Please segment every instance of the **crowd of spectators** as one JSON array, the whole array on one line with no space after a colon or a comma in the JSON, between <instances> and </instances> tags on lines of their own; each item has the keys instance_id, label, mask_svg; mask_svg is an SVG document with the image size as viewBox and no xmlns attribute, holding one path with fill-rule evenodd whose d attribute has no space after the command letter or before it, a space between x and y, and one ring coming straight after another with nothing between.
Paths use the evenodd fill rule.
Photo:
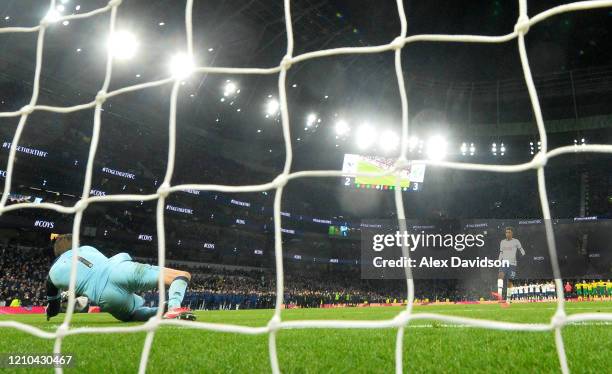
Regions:
<instances>
[{"instance_id":1,"label":"crowd of spectators","mask_svg":"<svg viewBox=\"0 0 612 374\"><path fill-rule=\"evenodd\" d=\"M283 301L286 306L294 306L309 308L337 304L353 305L367 303L394 303L403 302L407 296L405 280L371 280L361 279L359 267L347 266L331 268L319 265L287 266L284 275L284 294ZM192 273L192 280L184 302L193 309L204 309L269 308L274 307L276 298L276 274L268 269L224 269L219 267L191 266L170 263L171 266L188 270ZM474 301L488 296L489 292L486 282L481 282L476 285L454 280L415 280L415 297L420 300L439 301ZM149 292L145 298L151 305L157 305L157 292Z\"/></svg>"},{"instance_id":2,"label":"crowd of spectators","mask_svg":"<svg viewBox=\"0 0 612 374\"><path fill-rule=\"evenodd\" d=\"M405 283L401 281L370 281L360 279L359 268L349 267L340 271L321 266L306 266L301 268L297 266L290 266L285 275L285 286L284 303L304 307L318 307L324 304L342 303L347 304L402 301L405 297ZM230 269L217 266L169 264L172 266L188 270L192 273L192 280L184 302L193 308L204 309L268 308L274 307L276 297L275 272L264 268L238 268ZM9 305L17 298L22 306L45 305L45 281L53 258L47 249L6 245L0 247L0 304ZM436 300L459 300L479 296L460 291L454 281L417 281L417 298ZM147 292L144 298L151 304L156 304L157 292Z\"/></svg>"},{"instance_id":3,"label":"crowd of spectators","mask_svg":"<svg viewBox=\"0 0 612 374\"><path fill-rule=\"evenodd\" d=\"M0 246L0 306L4 305L9 306L15 299L19 300L20 306L44 305L46 294L45 282L52 259L50 255L45 251L40 249L32 249L10 245L8 246Z\"/></svg>"},{"instance_id":4,"label":"crowd of spectators","mask_svg":"<svg viewBox=\"0 0 612 374\"><path fill-rule=\"evenodd\" d=\"M308 264L287 263L284 270L284 289L283 302L286 307L312 308L338 304L354 305L368 303L402 303L407 297L406 280L374 280L362 279L359 266L350 265ZM263 267L243 267L169 260L168 266L189 271L193 276L183 303L193 309L229 309L274 308L276 301L276 274L272 269ZM53 257L48 249L10 245L0 246L0 306L8 306L18 299L21 306L45 305L45 282ZM472 301L488 299L496 277L476 278L470 280L414 279L415 298L421 301L449 301L453 302ZM154 291L143 294L148 305L157 305L158 294ZM155 263L154 259L138 259L143 262Z\"/></svg>"}]
</instances>

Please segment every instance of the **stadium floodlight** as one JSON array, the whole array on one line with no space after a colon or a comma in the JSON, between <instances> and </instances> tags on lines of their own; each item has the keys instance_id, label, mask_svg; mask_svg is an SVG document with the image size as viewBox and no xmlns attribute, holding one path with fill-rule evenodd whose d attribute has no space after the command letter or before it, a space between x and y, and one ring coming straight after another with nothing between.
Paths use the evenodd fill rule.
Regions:
<instances>
[{"instance_id":1,"label":"stadium floodlight","mask_svg":"<svg viewBox=\"0 0 612 374\"><path fill-rule=\"evenodd\" d=\"M193 71L195 65L192 59L187 55L183 53L178 53L172 57L170 64L170 69L172 76L178 79L185 78L189 76Z\"/></svg>"},{"instance_id":2,"label":"stadium floodlight","mask_svg":"<svg viewBox=\"0 0 612 374\"><path fill-rule=\"evenodd\" d=\"M278 101L276 99L272 98L273 99L268 100L265 107L265 112L267 116L272 116L278 113L278 112L280 105Z\"/></svg>"},{"instance_id":3,"label":"stadium floodlight","mask_svg":"<svg viewBox=\"0 0 612 374\"><path fill-rule=\"evenodd\" d=\"M137 39L134 34L128 31L117 31L112 34L109 38L108 47L111 51L114 58L121 59L129 59L133 57L136 53L138 48L138 43Z\"/></svg>"},{"instance_id":4,"label":"stadium floodlight","mask_svg":"<svg viewBox=\"0 0 612 374\"><path fill-rule=\"evenodd\" d=\"M475 153L476 149L474 145L474 143L470 143L469 152L470 152L470 156L473 156Z\"/></svg>"},{"instance_id":5,"label":"stadium floodlight","mask_svg":"<svg viewBox=\"0 0 612 374\"><path fill-rule=\"evenodd\" d=\"M223 94L225 97L236 94L238 93L238 89L237 85L233 82L229 80L228 80L225 85L224 88L224 92Z\"/></svg>"},{"instance_id":6,"label":"stadium floodlight","mask_svg":"<svg viewBox=\"0 0 612 374\"><path fill-rule=\"evenodd\" d=\"M502 142L500 146L500 155L503 156L504 156L505 152L506 152L506 148L503 142Z\"/></svg>"},{"instance_id":7,"label":"stadium floodlight","mask_svg":"<svg viewBox=\"0 0 612 374\"><path fill-rule=\"evenodd\" d=\"M435 135L430 138L427 142L427 146L426 150L427 156L430 160L441 160L445 158L447 153L447 141L443 137L439 135Z\"/></svg>"},{"instance_id":8,"label":"stadium floodlight","mask_svg":"<svg viewBox=\"0 0 612 374\"><path fill-rule=\"evenodd\" d=\"M356 136L356 143L358 148L364 150L368 148L375 142L377 137L376 130L371 126L367 124L363 124L357 129Z\"/></svg>"},{"instance_id":9,"label":"stadium floodlight","mask_svg":"<svg viewBox=\"0 0 612 374\"><path fill-rule=\"evenodd\" d=\"M307 117L306 123L307 127L311 127L317 120L317 115L313 113L310 113Z\"/></svg>"},{"instance_id":10,"label":"stadium floodlight","mask_svg":"<svg viewBox=\"0 0 612 374\"><path fill-rule=\"evenodd\" d=\"M59 11L55 9L52 9L45 15L44 20L50 23L53 23L58 21L61 16L60 12Z\"/></svg>"},{"instance_id":11,"label":"stadium floodlight","mask_svg":"<svg viewBox=\"0 0 612 374\"><path fill-rule=\"evenodd\" d=\"M385 130L381 135L379 141L379 145L382 151L387 152L392 151L397 149L400 140L396 133L391 130Z\"/></svg>"},{"instance_id":12,"label":"stadium floodlight","mask_svg":"<svg viewBox=\"0 0 612 374\"><path fill-rule=\"evenodd\" d=\"M464 157L467 153L468 149L467 143L463 142L460 148L461 153Z\"/></svg>"},{"instance_id":13,"label":"stadium floodlight","mask_svg":"<svg viewBox=\"0 0 612 374\"><path fill-rule=\"evenodd\" d=\"M350 130L350 128L348 124L345 120L338 120L335 125L335 132L337 136L342 136L347 134Z\"/></svg>"},{"instance_id":14,"label":"stadium floodlight","mask_svg":"<svg viewBox=\"0 0 612 374\"><path fill-rule=\"evenodd\" d=\"M491 151L494 156L498 155L497 154L497 143L493 142L495 143L492 143Z\"/></svg>"},{"instance_id":15,"label":"stadium floodlight","mask_svg":"<svg viewBox=\"0 0 612 374\"><path fill-rule=\"evenodd\" d=\"M578 147L579 143L581 146L585 146L586 144L586 140L585 138L581 138L579 142L577 139L573 139L574 147Z\"/></svg>"}]
</instances>

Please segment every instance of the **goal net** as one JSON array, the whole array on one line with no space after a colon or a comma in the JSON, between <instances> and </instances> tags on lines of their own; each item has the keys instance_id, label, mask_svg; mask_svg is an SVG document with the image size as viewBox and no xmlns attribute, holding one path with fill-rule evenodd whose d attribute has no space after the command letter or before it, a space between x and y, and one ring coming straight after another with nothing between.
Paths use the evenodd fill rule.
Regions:
<instances>
[{"instance_id":1,"label":"goal net","mask_svg":"<svg viewBox=\"0 0 612 374\"><path fill-rule=\"evenodd\" d=\"M93 101L66 107L39 105L40 79L46 30L57 23L107 14L110 34L113 35L122 0L111 0L104 7L85 13L62 16L56 13L56 0L50 0L49 14L34 26L0 28L0 33L37 33L35 70L30 102L16 112L0 112L0 117L18 118L18 124L11 143L3 192L0 202L0 214L21 209L46 209L73 216L73 249L78 252L81 223L85 210L92 204L114 202L157 201L156 224L158 240L158 264L164 267L166 254L164 220L165 201L170 194L188 189L237 193L275 190L274 217L276 283L276 302L273 316L265 326L253 327L225 324L162 319L162 307L155 317L142 325L123 327L90 327L70 328L74 309L77 256L73 256L68 306L63 322L53 333L17 321L0 321L0 327L17 329L42 339L54 339L54 353L61 353L63 339L70 335L83 334L147 332L140 360L139 373L145 373L156 331L163 325L241 334L268 334L270 366L274 373L280 372L276 341L279 330L324 328L329 329L396 329L395 366L397 374L403 371L403 337L405 329L412 320L425 319L489 329L517 331L554 331L560 368L563 373L569 372L562 333L563 327L570 323L599 320L612 321L612 313L565 315L563 290L552 226L544 174L546 163L550 158L577 152L612 153L612 145L565 146L553 149L548 148L546 130L525 47L525 37L531 26L562 13L612 6L612 1L582 1L555 7L529 18L527 11L527 0L518 0L519 16L513 30L500 36L427 34L407 36L407 21L402 0L397 0L397 11L402 26L399 35L388 44L375 46L335 48L294 55L294 36L292 26L290 0L283 0L287 43L286 53L277 66L265 68L194 67L189 74L245 74L278 75L279 100L286 157L283 170L275 179L264 184L235 186L195 184L171 185L175 162L177 101L183 77L175 76L109 91L113 67L113 50L108 49L104 81ZM342 170L308 171L292 172L292 149L286 87L287 72L293 66L307 60L346 54L370 54L392 51L399 95L401 99L402 123L400 155L393 167L383 173L356 173L360 177L396 176L395 200L400 229L404 231L404 205L400 186L402 173L409 165L407 158L410 127L407 96L401 61L401 50L409 44L424 41L454 43L495 43L516 42L541 144L541 151L525 164L499 165L426 160L418 161L430 166L498 173L512 173L533 170L537 173L537 185L546 232L548 249L557 290L557 308L551 320L542 324L512 323L429 313L413 313L414 284L408 267L406 271L407 307L391 319L375 321L357 320L283 321L281 311L284 293L283 250L281 236L281 201L284 188L291 180L307 177L342 177ZM101 130L101 113L108 98L163 85L171 85L167 166L164 179L155 193L147 195L125 194L90 196L92 172ZM16 153L29 116L36 111L68 113L93 109L94 113L93 128L81 198L73 207L49 203L19 203L8 205ZM186 38L184 48L187 59L194 56L192 18L193 0L186 0L185 17ZM162 273L158 281L160 306L166 299ZM409 257L408 249L403 247L404 256Z\"/></svg>"}]
</instances>

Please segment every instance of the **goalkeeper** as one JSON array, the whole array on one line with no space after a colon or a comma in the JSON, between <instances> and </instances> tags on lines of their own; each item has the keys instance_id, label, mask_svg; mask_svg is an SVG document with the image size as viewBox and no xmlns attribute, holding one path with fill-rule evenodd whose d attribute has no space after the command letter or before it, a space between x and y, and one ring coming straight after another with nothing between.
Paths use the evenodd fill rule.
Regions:
<instances>
[{"instance_id":1,"label":"goalkeeper","mask_svg":"<svg viewBox=\"0 0 612 374\"><path fill-rule=\"evenodd\" d=\"M107 312L120 321L146 321L157 313L158 307L144 307L144 299L135 293L157 289L160 267L134 262L127 253L120 253L112 257L108 258L96 249L90 246L81 246L78 251L75 292L76 297L85 296L93 303L99 306L101 311ZM56 316L60 310L61 295L60 290L68 290L73 256L71 233L58 236L54 244L54 253L57 258L51 267L47 281L47 319ZM188 272L168 268L164 268L164 284L169 286L167 310L163 317L167 319L182 319L195 320L195 315L187 308L182 308L181 304L191 276Z\"/></svg>"}]
</instances>

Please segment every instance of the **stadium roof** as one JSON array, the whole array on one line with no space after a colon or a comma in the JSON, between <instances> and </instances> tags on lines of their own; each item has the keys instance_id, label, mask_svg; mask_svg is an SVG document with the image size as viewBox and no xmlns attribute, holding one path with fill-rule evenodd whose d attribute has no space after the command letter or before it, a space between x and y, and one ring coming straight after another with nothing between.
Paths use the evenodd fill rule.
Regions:
<instances>
[{"instance_id":1,"label":"stadium roof","mask_svg":"<svg viewBox=\"0 0 612 374\"><path fill-rule=\"evenodd\" d=\"M448 122L455 132L469 132L470 125L530 122L531 116L521 75L516 42L500 45L458 45L425 43L412 45L404 49L404 68L408 82L411 114L417 127L428 127L432 121ZM295 146L304 149L304 155L313 157L334 144L329 128L342 116L356 122L365 120L399 126L399 103L391 53L373 55L335 57L297 64L289 71L289 102ZM607 8L589 11L564 14L533 27L527 37L530 62L539 88L546 120L587 115L609 114L608 103L612 94L612 50L606 47L609 38L612 13ZM220 76L201 74L187 81L182 91L179 121L188 135L182 140L200 144L205 141L207 150L258 160L283 157L280 126L275 116L265 117L266 102L277 97L276 76ZM200 65L247 67L269 67L277 65L285 52L286 42L282 2L253 0L249 1L196 1L194 8L194 28L196 56ZM53 26L47 33L44 52L41 102L70 106L93 99L102 82L108 15L103 15ZM297 54L325 48L387 44L400 31L394 2L306 1L292 1L292 14ZM141 47L134 59L115 64L111 89L168 76L168 60L184 43L184 4L180 2L152 1L125 1L120 8L117 29L127 29L137 35ZM426 2L406 2L409 34L444 33L503 34L513 29L518 10L515 2L489 1L471 2L469 8L460 2L430 1ZM10 96L0 110L17 110L28 96L34 68L35 32L0 35L1 94ZM167 120L168 86L107 101L105 110L109 117L140 127L139 133L154 135L148 141L163 147ZM10 1L0 9L0 26L35 26L48 10L45 1ZM105 5L106 1L73 1L66 1L65 13L82 13ZM241 92L234 98L221 102L226 80L235 81ZM309 113L315 113L322 120L319 128L305 129L303 125ZM531 15L562 2L529 3Z\"/></svg>"}]
</instances>

